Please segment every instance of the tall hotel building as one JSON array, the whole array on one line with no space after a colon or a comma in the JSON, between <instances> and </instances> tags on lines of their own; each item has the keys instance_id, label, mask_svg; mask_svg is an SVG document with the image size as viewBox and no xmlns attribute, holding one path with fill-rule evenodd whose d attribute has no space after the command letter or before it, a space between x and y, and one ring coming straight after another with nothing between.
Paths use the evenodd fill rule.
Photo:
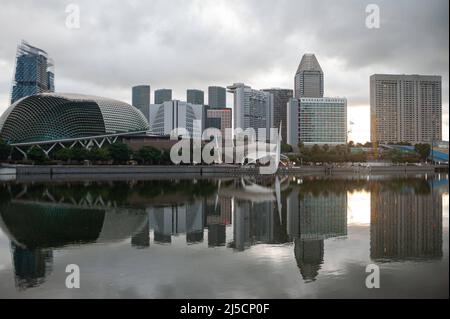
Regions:
<instances>
[{"instance_id":1,"label":"tall hotel building","mask_svg":"<svg viewBox=\"0 0 450 319\"><path fill-rule=\"evenodd\" d=\"M246 129L253 128L258 138L258 133L259 129L265 129L266 138L270 138L270 128L274 127L273 124L273 106L274 102L273 94L259 90L255 90L248 86L242 83L236 83L228 87L229 92L234 94L234 129L241 128L244 132Z\"/></svg>"},{"instance_id":2,"label":"tall hotel building","mask_svg":"<svg viewBox=\"0 0 450 319\"><path fill-rule=\"evenodd\" d=\"M54 79L53 62L48 56L46 52L38 48L32 46L23 40L17 49L14 79L11 95L11 104L24 97L46 92L55 92Z\"/></svg>"},{"instance_id":3,"label":"tall hotel building","mask_svg":"<svg viewBox=\"0 0 450 319\"><path fill-rule=\"evenodd\" d=\"M373 74L370 78L370 99L371 121L371 142L388 143L408 142L413 144L418 143L430 143L442 140L442 123L441 76Z\"/></svg>"},{"instance_id":4,"label":"tall hotel building","mask_svg":"<svg viewBox=\"0 0 450 319\"><path fill-rule=\"evenodd\" d=\"M291 145L295 148L300 141L307 145L321 144L338 145L347 143L347 100L344 98L337 98L323 97L324 91L324 76L321 68L314 54L305 54L302 59L295 75L295 98L288 101L287 108L287 143Z\"/></svg>"}]
</instances>

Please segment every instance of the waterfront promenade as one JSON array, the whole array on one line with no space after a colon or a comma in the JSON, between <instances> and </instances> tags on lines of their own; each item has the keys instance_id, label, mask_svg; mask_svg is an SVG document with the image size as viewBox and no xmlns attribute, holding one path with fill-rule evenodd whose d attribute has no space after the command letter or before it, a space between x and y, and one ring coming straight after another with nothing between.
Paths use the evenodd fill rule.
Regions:
<instances>
[{"instance_id":1,"label":"waterfront promenade","mask_svg":"<svg viewBox=\"0 0 450 319\"><path fill-rule=\"evenodd\" d=\"M0 168L0 174L5 175L28 176L36 176L40 175L54 177L58 179L64 179L64 177L77 176L90 176L92 177L104 175L112 176L117 175L149 175L155 177L163 176L174 177L219 176L231 176L260 175L259 167L249 166L220 165L208 166L199 165L195 166L181 165L157 166L123 165L87 165L83 166L67 165L2 165ZM358 174L364 175L377 174L418 174L431 173L448 170L448 166L440 166L428 165L418 166L414 165L408 166L399 165L381 166L342 166L324 165L317 166L279 167L277 174L284 175L297 174L295 175L312 174L323 175Z\"/></svg>"}]
</instances>

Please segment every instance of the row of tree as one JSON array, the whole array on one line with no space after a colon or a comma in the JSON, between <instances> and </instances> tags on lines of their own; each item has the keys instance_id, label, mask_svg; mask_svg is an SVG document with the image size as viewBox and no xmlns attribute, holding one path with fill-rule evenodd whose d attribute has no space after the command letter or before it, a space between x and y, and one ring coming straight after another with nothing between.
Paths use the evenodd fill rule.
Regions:
<instances>
[{"instance_id":1,"label":"row of tree","mask_svg":"<svg viewBox=\"0 0 450 319\"><path fill-rule=\"evenodd\" d=\"M167 165L171 163L169 150L162 150L149 146L145 146L134 153L125 143L118 142L103 148L99 148L95 147L88 150L80 147L68 148L61 148L51 153L49 158L40 147L33 147L27 151L27 158L37 163L45 163L54 160L69 163L75 163L87 160L98 163L107 162L117 164L124 164L131 160L136 160L139 164L152 165ZM298 154L290 154L291 160L298 162L323 162L333 163L336 162L365 162L370 154L363 152L359 152L355 153L350 151L355 145L352 141L347 145L338 145L333 147L326 144L322 146L314 145L311 147L305 147L301 141L298 146L299 150ZM394 149L385 151L381 154L381 159L389 160L395 163L414 163L426 160L430 154L431 148L430 144L415 144L414 151L408 152ZM4 141L0 137L0 160L7 160L11 153L11 147ZM292 147L287 144L282 144L282 153L293 153ZM369 147L368 143L360 146Z\"/></svg>"},{"instance_id":2,"label":"row of tree","mask_svg":"<svg viewBox=\"0 0 450 319\"><path fill-rule=\"evenodd\" d=\"M67 148L61 148L52 152L48 157L40 147L31 147L27 152L27 158L35 163L42 164L50 163L54 161L58 161L73 164L83 162L87 160L94 163L102 163L125 164L131 160L136 160L139 164L152 165L167 165L171 163L169 150L161 150L151 146L144 146L134 153L128 146L120 141L102 148L94 147L89 150L81 147ZM11 153L11 147L0 138L0 160L7 160Z\"/></svg>"},{"instance_id":3,"label":"row of tree","mask_svg":"<svg viewBox=\"0 0 450 319\"><path fill-rule=\"evenodd\" d=\"M299 150L298 155L294 155L292 159L304 163L310 162L315 163L319 162L322 163L354 162L363 162L367 160L367 154L362 152L358 153L352 153L350 145L342 145L330 146L326 144L322 146L316 144L311 147L305 147L301 141L298 146Z\"/></svg>"}]
</instances>

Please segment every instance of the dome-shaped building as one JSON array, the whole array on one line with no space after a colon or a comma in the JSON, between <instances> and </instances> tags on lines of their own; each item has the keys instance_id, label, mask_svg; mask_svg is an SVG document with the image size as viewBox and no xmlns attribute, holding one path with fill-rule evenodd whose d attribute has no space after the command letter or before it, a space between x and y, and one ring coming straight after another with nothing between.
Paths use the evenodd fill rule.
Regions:
<instances>
[{"instance_id":1,"label":"dome-shaped building","mask_svg":"<svg viewBox=\"0 0 450 319\"><path fill-rule=\"evenodd\" d=\"M9 143L27 143L88 138L98 136L144 132L149 130L149 125L143 114L136 108L126 103L111 99L77 94L44 93L20 99L10 106L0 118L0 136Z\"/></svg>"}]
</instances>

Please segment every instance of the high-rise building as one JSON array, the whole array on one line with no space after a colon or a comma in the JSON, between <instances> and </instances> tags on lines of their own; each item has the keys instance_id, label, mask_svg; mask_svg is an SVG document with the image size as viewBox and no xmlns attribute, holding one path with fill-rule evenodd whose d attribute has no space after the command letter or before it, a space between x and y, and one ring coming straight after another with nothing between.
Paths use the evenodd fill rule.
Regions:
<instances>
[{"instance_id":1,"label":"high-rise building","mask_svg":"<svg viewBox=\"0 0 450 319\"><path fill-rule=\"evenodd\" d=\"M289 89L271 88L273 89L266 89L262 91L264 91L273 94L274 99L273 110L273 126L278 128L281 124L281 131L283 141L286 142L287 140L287 105L289 101L293 96L293 90Z\"/></svg>"},{"instance_id":2,"label":"high-rise building","mask_svg":"<svg viewBox=\"0 0 450 319\"><path fill-rule=\"evenodd\" d=\"M222 138L225 138L226 130L227 128L232 129L232 108L213 108L215 109L207 108L206 111L206 123L205 128L216 128L221 130ZM231 136L228 137L231 138Z\"/></svg>"},{"instance_id":3,"label":"high-rise building","mask_svg":"<svg viewBox=\"0 0 450 319\"><path fill-rule=\"evenodd\" d=\"M148 85L140 85L138 86L134 86L132 89L132 105L140 109L148 108L150 104L150 86Z\"/></svg>"},{"instance_id":4,"label":"high-rise building","mask_svg":"<svg viewBox=\"0 0 450 319\"><path fill-rule=\"evenodd\" d=\"M187 103L203 105L204 103L204 92L200 90L194 89L188 89L187 92Z\"/></svg>"},{"instance_id":5,"label":"high-rise building","mask_svg":"<svg viewBox=\"0 0 450 319\"><path fill-rule=\"evenodd\" d=\"M266 129L265 133L267 139L270 138L270 128L274 128L273 119L273 109L274 99L271 93L259 90L255 90L248 86L242 83L236 83L228 87L229 91L234 94L234 129L240 128L244 131L249 128L254 129L257 136L259 139L259 129Z\"/></svg>"},{"instance_id":6,"label":"high-rise building","mask_svg":"<svg viewBox=\"0 0 450 319\"><path fill-rule=\"evenodd\" d=\"M370 77L370 98L371 120L371 142L389 143L408 142L413 144L418 143L430 143L442 140L442 123L441 76L409 75L397 75L375 74Z\"/></svg>"},{"instance_id":7,"label":"high-rise building","mask_svg":"<svg viewBox=\"0 0 450 319\"><path fill-rule=\"evenodd\" d=\"M287 136L286 143L290 145L296 150L300 139L299 136L299 110L300 104L298 99L293 98L288 101L287 107Z\"/></svg>"},{"instance_id":8,"label":"high-rise building","mask_svg":"<svg viewBox=\"0 0 450 319\"><path fill-rule=\"evenodd\" d=\"M344 98L302 98L299 100L295 99L291 99L289 103L288 114L288 136L287 140L288 144L296 146L301 141L306 145L321 144L338 145L347 143L347 100Z\"/></svg>"},{"instance_id":9,"label":"high-rise building","mask_svg":"<svg viewBox=\"0 0 450 319\"><path fill-rule=\"evenodd\" d=\"M208 105L212 108L226 108L226 89L223 87L214 86L210 86L209 88L208 86Z\"/></svg>"},{"instance_id":10,"label":"high-rise building","mask_svg":"<svg viewBox=\"0 0 450 319\"><path fill-rule=\"evenodd\" d=\"M175 100L157 104L153 104L149 105L148 118L151 132L156 135L170 135L172 130L178 128L185 128L192 136L201 137L203 129L204 108L203 105L197 105ZM197 129L199 130L194 130L194 120L200 121L200 125Z\"/></svg>"},{"instance_id":11,"label":"high-rise building","mask_svg":"<svg viewBox=\"0 0 450 319\"><path fill-rule=\"evenodd\" d=\"M170 89L159 89L154 91L154 104L161 104L165 102L173 100L172 99L172 90Z\"/></svg>"},{"instance_id":12,"label":"high-rise building","mask_svg":"<svg viewBox=\"0 0 450 319\"><path fill-rule=\"evenodd\" d=\"M295 98L299 99L303 97L307 97L320 98L324 96L324 77L323 72L320 65L317 60L314 54L304 54L295 75Z\"/></svg>"},{"instance_id":13,"label":"high-rise building","mask_svg":"<svg viewBox=\"0 0 450 319\"><path fill-rule=\"evenodd\" d=\"M11 96L11 104L24 97L45 92L54 92L55 88L54 83L54 78L53 63L44 50L34 47L23 40L17 49L14 79Z\"/></svg>"}]
</instances>

